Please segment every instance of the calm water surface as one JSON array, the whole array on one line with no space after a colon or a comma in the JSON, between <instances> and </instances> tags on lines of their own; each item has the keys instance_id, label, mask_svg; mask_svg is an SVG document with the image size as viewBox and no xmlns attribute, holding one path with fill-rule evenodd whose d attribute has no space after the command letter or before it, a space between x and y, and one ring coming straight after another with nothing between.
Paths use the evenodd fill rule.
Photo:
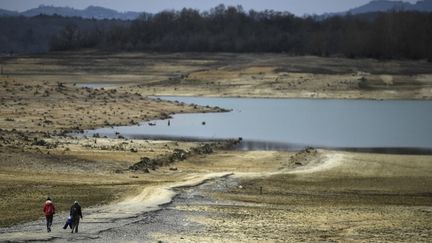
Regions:
<instances>
[{"instance_id":1,"label":"calm water surface","mask_svg":"<svg viewBox=\"0 0 432 243\"><path fill-rule=\"evenodd\" d=\"M115 87L117 85L114 83L78 83L77 86L81 88L90 88L94 89L107 88Z\"/></svg>"},{"instance_id":2,"label":"calm water surface","mask_svg":"<svg viewBox=\"0 0 432 243\"><path fill-rule=\"evenodd\" d=\"M387 101L353 100L267 99L232 98L174 97L161 97L164 99L202 105L217 106L234 110L226 113L188 114L175 115L170 121L170 127L167 120L152 121L157 126L149 126L147 122L140 125L98 129L86 132L86 136L98 133L102 136L115 136L116 131L125 137L144 138L189 138L210 139L243 138L247 147L259 144L266 144L271 147L290 145L295 146L308 146L338 148L417 148L432 149L432 101Z\"/></svg>"}]
</instances>

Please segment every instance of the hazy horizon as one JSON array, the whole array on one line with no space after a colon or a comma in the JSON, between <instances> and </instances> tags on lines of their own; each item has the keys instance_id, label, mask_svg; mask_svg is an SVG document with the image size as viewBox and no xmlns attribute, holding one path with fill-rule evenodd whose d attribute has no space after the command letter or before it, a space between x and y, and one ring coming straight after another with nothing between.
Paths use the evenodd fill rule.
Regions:
<instances>
[{"instance_id":1,"label":"hazy horizon","mask_svg":"<svg viewBox=\"0 0 432 243\"><path fill-rule=\"evenodd\" d=\"M15 11L23 11L43 5L50 5L60 7L70 7L78 9L84 9L89 6L98 6L112 9L123 12L127 11L148 12L154 13L164 10L191 8L202 10L207 10L220 4L231 5L242 5L245 10L253 9L256 10L263 10L268 9L280 11L288 11L296 15L315 14L319 14L344 11L363 5L372 0L305 0L269 0L265 1L259 0L222 0L218 1L210 0L176 0L174 4L172 0L129 0L117 1L95 0L78 0L74 1L66 0L2 0L0 4L0 8ZM418 0L405 0L404 2L414 3Z\"/></svg>"}]
</instances>

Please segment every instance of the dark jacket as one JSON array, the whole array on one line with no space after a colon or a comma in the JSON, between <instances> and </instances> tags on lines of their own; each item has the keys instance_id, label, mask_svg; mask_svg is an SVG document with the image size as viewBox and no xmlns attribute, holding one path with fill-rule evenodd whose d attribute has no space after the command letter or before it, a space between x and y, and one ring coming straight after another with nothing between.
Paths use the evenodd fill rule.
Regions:
<instances>
[{"instance_id":1,"label":"dark jacket","mask_svg":"<svg viewBox=\"0 0 432 243\"><path fill-rule=\"evenodd\" d=\"M78 217L82 218L82 214L81 207L78 203L74 203L76 204L73 204L70 210L70 215L72 218L76 218Z\"/></svg>"}]
</instances>

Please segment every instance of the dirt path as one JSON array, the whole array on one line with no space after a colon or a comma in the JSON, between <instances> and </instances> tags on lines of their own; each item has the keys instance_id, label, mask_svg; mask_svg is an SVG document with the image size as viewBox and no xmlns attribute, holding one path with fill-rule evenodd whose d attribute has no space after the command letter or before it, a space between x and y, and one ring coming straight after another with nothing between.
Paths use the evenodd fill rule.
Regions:
<instances>
[{"instance_id":1,"label":"dirt path","mask_svg":"<svg viewBox=\"0 0 432 243\"><path fill-rule=\"evenodd\" d=\"M201 186L194 191L185 194L186 199L174 202L163 216L176 213L183 220L172 223L168 220L156 217L149 221L138 223L143 229L156 224L164 229L148 232L152 241L174 242L336 242L428 242L432 233L431 221L432 203L431 191L432 179L430 175L432 167L431 156L399 155L341 152L333 151L309 150L292 155L290 163L282 163L279 172L259 173L241 173L217 182L218 186L209 187ZM298 166L290 167L291 162Z\"/></svg>"},{"instance_id":2,"label":"dirt path","mask_svg":"<svg viewBox=\"0 0 432 243\"><path fill-rule=\"evenodd\" d=\"M137 242L141 241L158 242L256 242L352 241L356 242L375 241L405 241L426 242L432 231L430 221L431 206L429 197L420 191L430 190L417 184L419 180L430 185L431 180L424 177L430 172L430 157L360 154L329 151L311 151L297 154L293 158L296 163L302 162L303 166L283 168L277 172L242 172L194 187L181 190L173 202L156 213L138 219L130 225L101 233L95 242L118 241ZM256 191L256 185L264 185L264 191L262 195ZM406 181L398 177L407 177Z\"/></svg>"},{"instance_id":3,"label":"dirt path","mask_svg":"<svg viewBox=\"0 0 432 243\"><path fill-rule=\"evenodd\" d=\"M205 174L195 174L182 181L173 183L147 187L139 194L114 204L84 210L84 218L80 224L81 232L78 234L70 234L68 230L64 230L60 227L66 219L68 214L56 215L53 229L51 233L46 233L45 230L43 219L9 228L0 229L0 242L7 241L19 242L32 241L38 241L59 240L63 241L70 240L86 240L98 238L98 233L120 227L133 223L141 215L145 213L160 210L162 206L170 203L177 194L173 189L187 187L193 187L203 183L208 180L227 176L231 173L209 173Z\"/></svg>"},{"instance_id":4,"label":"dirt path","mask_svg":"<svg viewBox=\"0 0 432 243\"><path fill-rule=\"evenodd\" d=\"M45 223L43 219L7 228L0 229L0 242L5 241L59 241L102 240L102 241L115 239L122 240L124 235L137 239L144 239L143 233L151 232L159 232L158 229L149 229L142 232L134 232L130 227L141 222L147 222L149 217L160 214L154 212L162 209L162 206L169 204L178 193L177 189L192 187L199 185L206 181L231 175L233 173L225 171L237 171L236 177L253 177L267 175L270 171L274 171L276 167L272 162L275 155L274 153L258 152L251 152L247 153L237 152L233 152L228 154L223 153L219 153L209 157L200 157L196 159L204 166L200 168L193 161L183 163L179 165L179 170L191 171L189 176L181 180L174 178L178 182L167 183L145 187L139 194L125 199L116 203L100 207L84 209L84 219L80 225L80 234L72 234L67 230L61 229L67 217L67 214L56 215L54 221L55 226L50 234L45 232ZM208 168L208 161L218 162L219 172L212 173ZM247 159L251 162L249 166L238 167L238 163L245 159ZM176 220L183 215L172 215L171 219ZM219 183L212 183L212 187L217 187ZM110 233L119 231L123 232L118 234ZM110 236L100 238L101 234ZM226 185L221 188L226 191ZM257 172L264 170L268 172ZM262 166L254 166L259 164ZM175 230L171 228L168 230Z\"/></svg>"},{"instance_id":5,"label":"dirt path","mask_svg":"<svg viewBox=\"0 0 432 243\"><path fill-rule=\"evenodd\" d=\"M405 241L409 239L418 242L426 242L432 231L431 222L431 156L393 155L340 152L310 149L296 153L257 152L241 153L237 151L218 153L177 164L179 170L190 170L189 176L175 182L145 187L139 194L110 205L86 210L79 235L60 229L67 215L57 216L54 231L49 234L44 232L43 220L20 225L0 231L0 241L42 241L51 240L55 242L91 240L95 242L134 242L151 241L174 242L222 242L345 241ZM234 171L234 174L225 172L210 173L209 165L213 166L213 171ZM260 185L264 187L263 192L259 191Z\"/></svg>"}]
</instances>

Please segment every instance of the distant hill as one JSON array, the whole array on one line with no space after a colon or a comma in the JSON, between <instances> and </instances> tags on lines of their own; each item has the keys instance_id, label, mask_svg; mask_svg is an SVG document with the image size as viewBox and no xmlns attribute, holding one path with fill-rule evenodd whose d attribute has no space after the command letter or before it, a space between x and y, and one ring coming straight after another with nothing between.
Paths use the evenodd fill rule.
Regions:
<instances>
[{"instance_id":1,"label":"distant hill","mask_svg":"<svg viewBox=\"0 0 432 243\"><path fill-rule=\"evenodd\" d=\"M14 11L4 10L5 9L0 9L0 16L15 16L19 15L19 13Z\"/></svg>"},{"instance_id":2,"label":"distant hill","mask_svg":"<svg viewBox=\"0 0 432 243\"><path fill-rule=\"evenodd\" d=\"M65 17L75 17L101 19L133 20L137 18L141 15L151 16L152 14L144 12L136 12L132 11L124 12L119 12L112 9L96 6L90 6L85 9L76 9L68 7L59 7L47 5L40 5L39 7L20 12L5 10L0 8L0 16L20 16L33 17L39 15L57 15ZM337 15L344 15L348 13L354 14L354 15L389 11L394 10L420 11L423 12L432 12L432 0L421 0L413 4L402 1L378 0L374 0L366 4L343 12L335 13L329 13L318 16L318 20Z\"/></svg>"},{"instance_id":3,"label":"distant hill","mask_svg":"<svg viewBox=\"0 0 432 243\"><path fill-rule=\"evenodd\" d=\"M134 12L130 11L126 12L119 12L111 9L95 6L90 6L85 9L81 10L68 7L60 7L41 5L37 8L35 8L21 12L17 12L0 9L0 16L16 16L20 15L28 17L31 17L39 15L57 15L67 17L79 17L83 18L106 19L131 20L138 18L140 15L148 13L140 12Z\"/></svg>"},{"instance_id":4,"label":"distant hill","mask_svg":"<svg viewBox=\"0 0 432 243\"><path fill-rule=\"evenodd\" d=\"M361 14L375 12L383 12L395 10L414 11L428 12L432 12L432 0L422 0L412 4L408 2L400 1L379 0L375 0L356 8L351 9L345 12L339 13L340 14L344 14L348 13L355 14Z\"/></svg>"}]
</instances>

